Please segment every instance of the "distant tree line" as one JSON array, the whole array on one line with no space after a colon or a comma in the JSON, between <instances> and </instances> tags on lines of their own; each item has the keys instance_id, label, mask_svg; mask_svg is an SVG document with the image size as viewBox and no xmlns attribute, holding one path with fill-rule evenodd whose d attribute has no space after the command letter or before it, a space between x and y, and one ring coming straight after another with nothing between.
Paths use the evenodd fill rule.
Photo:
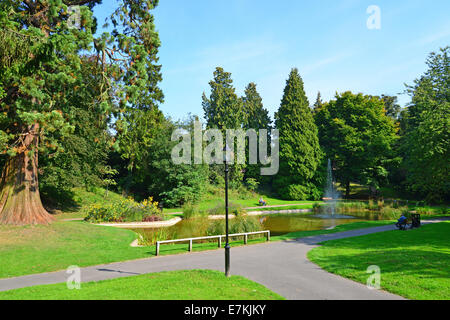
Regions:
<instances>
[{"instance_id":1,"label":"distant tree line","mask_svg":"<svg viewBox=\"0 0 450 320\"><path fill-rule=\"evenodd\" d=\"M41 202L41 194L46 206L57 206L69 199L73 188L103 186L140 199L151 195L171 206L199 200L210 185L223 186L223 167L202 165L173 165L169 155L175 143L170 135L177 128L192 129L195 115L179 122L169 118L159 110L165 98L158 84L162 79L161 66L158 62L159 37L151 10L158 5L158 0L121 0L108 20L111 31L95 36L99 24L92 11L100 0L65 0L33 1L0 1L0 218L0 223L18 224L31 223L49 223L52 219ZM205 128L279 129L280 133L280 169L276 176L259 175L260 165L231 165L231 186L236 189L245 188L265 190L285 199L321 199L324 184L327 159L332 161L337 180L350 195L351 183L367 184L375 192L384 186L393 186L406 194L431 201L444 201L449 199L449 46L429 55L427 62L428 70L404 90L411 96L411 103L402 110L393 96L373 96L348 92L337 94L333 100L324 103L319 94L315 103L311 106L305 94L303 81L297 69L293 68L288 77L280 105L272 120L254 83L248 84L242 97L237 96L230 73L220 68L216 69L210 82L210 93L202 96ZM80 25L74 28L69 25L71 5L80 5Z\"/></svg>"}]
</instances>

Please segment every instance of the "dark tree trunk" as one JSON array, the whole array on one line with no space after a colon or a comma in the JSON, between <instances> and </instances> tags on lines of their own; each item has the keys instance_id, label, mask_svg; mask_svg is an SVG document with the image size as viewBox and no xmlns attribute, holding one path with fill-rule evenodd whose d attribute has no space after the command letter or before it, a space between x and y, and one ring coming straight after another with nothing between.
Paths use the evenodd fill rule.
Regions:
<instances>
[{"instance_id":1,"label":"dark tree trunk","mask_svg":"<svg viewBox=\"0 0 450 320\"><path fill-rule=\"evenodd\" d=\"M350 196L350 182L348 182L350 181L346 182L346 198L348 199Z\"/></svg>"},{"instance_id":2,"label":"dark tree trunk","mask_svg":"<svg viewBox=\"0 0 450 320\"><path fill-rule=\"evenodd\" d=\"M34 125L30 126L28 132L23 139L16 156L9 159L4 166L0 182L0 224L22 225L35 224L48 224L54 219L44 208L41 202L39 191L38 178L38 154L39 132L39 124L35 123Z\"/></svg>"}]
</instances>

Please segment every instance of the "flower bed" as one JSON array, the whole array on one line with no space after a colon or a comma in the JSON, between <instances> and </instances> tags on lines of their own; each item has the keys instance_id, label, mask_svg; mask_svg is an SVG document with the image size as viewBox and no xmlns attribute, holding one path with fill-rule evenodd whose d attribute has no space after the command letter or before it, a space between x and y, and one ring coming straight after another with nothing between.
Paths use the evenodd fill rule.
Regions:
<instances>
[{"instance_id":1,"label":"flower bed","mask_svg":"<svg viewBox=\"0 0 450 320\"><path fill-rule=\"evenodd\" d=\"M151 197L139 203L130 198L107 204L95 204L89 207L87 211L87 215L83 218L87 221L95 223L108 222L144 222L163 221L164 219L162 213L158 207L158 202L154 201Z\"/></svg>"}]
</instances>

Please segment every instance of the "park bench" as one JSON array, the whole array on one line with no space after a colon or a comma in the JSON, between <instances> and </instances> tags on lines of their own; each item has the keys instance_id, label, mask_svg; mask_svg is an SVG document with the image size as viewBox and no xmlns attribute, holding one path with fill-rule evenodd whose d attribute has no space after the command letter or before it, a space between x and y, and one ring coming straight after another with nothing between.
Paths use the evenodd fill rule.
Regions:
<instances>
[{"instance_id":1,"label":"park bench","mask_svg":"<svg viewBox=\"0 0 450 320\"><path fill-rule=\"evenodd\" d=\"M411 223L408 223L407 219L405 222L401 223L396 223L397 228L400 230L405 230L409 229L418 228L421 226L421 221L420 214L412 214L411 217Z\"/></svg>"}]
</instances>

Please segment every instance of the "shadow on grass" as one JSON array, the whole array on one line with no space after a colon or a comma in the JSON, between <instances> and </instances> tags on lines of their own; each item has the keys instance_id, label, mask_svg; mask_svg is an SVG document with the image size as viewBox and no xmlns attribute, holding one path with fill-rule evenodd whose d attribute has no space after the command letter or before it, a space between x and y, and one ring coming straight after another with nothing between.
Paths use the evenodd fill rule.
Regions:
<instances>
[{"instance_id":1,"label":"shadow on grass","mask_svg":"<svg viewBox=\"0 0 450 320\"><path fill-rule=\"evenodd\" d=\"M61 189L49 186L42 186L40 189L41 198L45 208L52 214L56 214L61 213L57 211L74 212L80 209L79 205L74 199L75 195L74 191Z\"/></svg>"}]
</instances>

